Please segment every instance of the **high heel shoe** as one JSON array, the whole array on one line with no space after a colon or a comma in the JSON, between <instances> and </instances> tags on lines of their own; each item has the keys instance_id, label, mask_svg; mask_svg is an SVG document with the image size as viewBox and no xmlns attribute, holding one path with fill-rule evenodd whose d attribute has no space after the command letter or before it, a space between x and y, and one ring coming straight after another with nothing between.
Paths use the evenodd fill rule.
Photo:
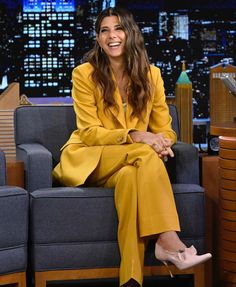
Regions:
<instances>
[{"instance_id":1,"label":"high heel shoe","mask_svg":"<svg viewBox=\"0 0 236 287\"><path fill-rule=\"evenodd\" d=\"M196 249L192 246L176 252L169 251L164 249L157 243L156 242L155 251L155 257L168 267L167 261L168 263L168 261L172 263L180 270L186 269L194 266L204 262L211 258L213 256L209 253L208 253L201 255L197 255L197 253ZM169 269L169 271L172 278L173 276Z\"/></svg>"}]
</instances>

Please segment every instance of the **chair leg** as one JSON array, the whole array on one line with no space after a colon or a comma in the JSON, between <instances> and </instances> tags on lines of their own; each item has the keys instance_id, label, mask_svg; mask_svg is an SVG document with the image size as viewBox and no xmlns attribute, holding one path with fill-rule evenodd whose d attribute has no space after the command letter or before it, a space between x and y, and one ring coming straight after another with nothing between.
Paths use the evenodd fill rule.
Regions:
<instances>
[{"instance_id":1,"label":"chair leg","mask_svg":"<svg viewBox=\"0 0 236 287\"><path fill-rule=\"evenodd\" d=\"M194 287L206 287L205 282L205 268L204 264L201 264L197 266L194 269L195 273L194 271Z\"/></svg>"},{"instance_id":2,"label":"chair leg","mask_svg":"<svg viewBox=\"0 0 236 287\"><path fill-rule=\"evenodd\" d=\"M46 281L47 283L46 278L44 275L44 272L35 272L35 287L46 287Z\"/></svg>"},{"instance_id":3,"label":"chair leg","mask_svg":"<svg viewBox=\"0 0 236 287\"><path fill-rule=\"evenodd\" d=\"M25 272L20 276L19 280L18 287L26 287L26 273Z\"/></svg>"},{"instance_id":4,"label":"chair leg","mask_svg":"<svg viewBox=\"0 0 236 287\"><path fill-rule=\"evenodd\" d=\"M0 275L0 286L4 285L13 284L17 284L17 287L26 287L26 273L24 272L21 272L17 273L3 275Z\"/></svg>"}]
</instances>

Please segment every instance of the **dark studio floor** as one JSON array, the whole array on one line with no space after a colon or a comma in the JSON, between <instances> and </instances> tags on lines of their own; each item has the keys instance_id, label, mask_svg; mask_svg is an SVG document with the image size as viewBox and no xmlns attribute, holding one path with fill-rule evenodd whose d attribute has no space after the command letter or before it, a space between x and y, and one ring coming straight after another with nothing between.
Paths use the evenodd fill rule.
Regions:
<instances>
[{"instance_id":1,"label":"dark studio floor","mask_svg":"<svg viewBox=\"0 0 236 287\"><path fill-rule=\"evenodd\" d=\"M190 276L182 276L180 277L176 276L175 278L165 277L162 278L158 277L149 278L145 278L144 281L143 287L193 287L193 278ZM68 282L70 281L64 282L54 282L47 285L47 287L119 287L118 282L118 280L113 279L115 280L108 279L110 280L106 280L100 281L96 280L84 281L85 280L80 281Z\"/></svg>"}]
</instances>

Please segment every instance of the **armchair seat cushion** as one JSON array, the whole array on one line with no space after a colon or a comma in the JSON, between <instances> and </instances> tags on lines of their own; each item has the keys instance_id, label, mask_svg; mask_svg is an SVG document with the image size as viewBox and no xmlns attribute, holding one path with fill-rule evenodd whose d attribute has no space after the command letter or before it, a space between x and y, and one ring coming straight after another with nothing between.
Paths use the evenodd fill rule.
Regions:
<instances>
[{"instance_id":1,"label":"armchair seat cushion","mask_svg":"<svg viewBox=\"0 0 236 287\"><path fill-rule=\"evenodd\" d=\"M34 271L60 270L87 268L110 267L118 267L120 260L119 251L117 241L117 226L118 224L116 210L114 204L114 190L106 188L81 188L60 187L56 188L49 188L33 191L30 196L31 198L31 221L30 225L32 245L32 259ZM191 184L173 184L173 188L182 229L181 236L187 245L194 244L200 252L204 250L204 227L203 216L197 216L204 213L204 194L203 190L199 185ZM147 265L157 263L154 257L154 242L151 241L147 249L145 261Z\"/></svg>"},{"instance_id":2,"label":"armchair seat cushion","mask_svg":"<svg viewBox=\"0 0 236 287\"><path fill-rule=\"evenodd\" d=\"M28 231L28 193L23 189L18 187L6 186L0 186L0 264L0 274L12 273L17 272L26 271L27 263L27 253Z\"/></svg>"}]
</instances>

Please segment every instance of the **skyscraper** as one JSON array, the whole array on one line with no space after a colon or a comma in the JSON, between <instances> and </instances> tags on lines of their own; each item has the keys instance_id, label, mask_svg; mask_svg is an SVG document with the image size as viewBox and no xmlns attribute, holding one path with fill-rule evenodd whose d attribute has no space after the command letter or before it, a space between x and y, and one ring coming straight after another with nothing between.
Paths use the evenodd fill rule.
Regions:
<instances>
[{"instance_id":1,"label":"skyscraper","mask_svg":"<svg viewBox=\"0 0 236 287\"><path fill-rule=\"evenodd\" d=\"M70 71L74 66L75 62L74 58L75 36L75 9L74 0L24 0L23 7L23 27L24 49L24 66L23 85L21 91L29 97L46 97L70 96L71 90L71 75Z\"/></svg>"}]
</instances>

